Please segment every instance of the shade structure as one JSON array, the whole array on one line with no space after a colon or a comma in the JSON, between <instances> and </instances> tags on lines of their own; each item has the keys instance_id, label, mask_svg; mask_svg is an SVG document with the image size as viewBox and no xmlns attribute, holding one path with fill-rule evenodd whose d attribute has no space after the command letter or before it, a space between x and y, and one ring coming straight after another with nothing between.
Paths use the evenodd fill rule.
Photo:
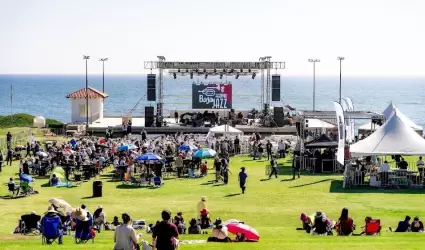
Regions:
<instances>
[{"instance_id":1,"label":"shade structure","mask_svg":"<svg viewBox=\"0 0 425 250\"><path fill-rule=\"evenodd\" d=\"M160 160L164 159L159 156L152 153L146 153L146 154L139 156L134 160L141 161L162 161Z\"/></svg>"},{"instance_id":2,"label":"shade structure","mask_svg":"<svg viewBox=\"0 0 425 250\"><path fill-rule=\"evenodd\" d=\"M399 117L405 124L421 134L422 134L423 130L424 129L420 126L416 124L402 113L393 103L390 103L388 107L383 111L383 114L387 120L388 120L394 111L395 110ZM369 131L373 131L377 130L380 126L376 124L374 125L373 126L371 122L364 124L359 127L359 133L363 133Z\"/></svg>"},{"instance_id":3,"label":"shade structure","mask_svg":"<svg viewBox=\"0 0 425 250\"><path fill-rule=\"evenodd\" d=\"M305 120L305 122L306 128L310 129L314 129L331 128L335 128L336 126L330 123L319 119L312 118L310 119L311 118Z\"/></svg>"},{"instance_id":4,"label":"shade structure","mask_svg":"<svg viewBox=\"0 0 425 250\"><path fill-rule=\"evenodd\" d=\"M229 223L231 224L227 224L228 231L233 234L237 234L240 233L245 235L245 239L248 240L254 241L258 241L260 237L258 232L253 228L245 224L239 223Z\"/></svg>"},{"instance_id":5,"label":"shade structure","mask_svg":"<svg viewBox=\"0 0 425 250\"><path fill-rule=\"evenodd\" d=\"M376 131L368 137L350 146L351 155L355 157L359 156L378 155L425 155L425 140L419 135L409 126L405 123L396 110L395 109L390 118Z\"/></svg>"},{"instance_id":6,"label":"shade structure","mask_svg":"<svg viewBox=\"0 0 425 250\"><path fill-rule=\"evenodd\" d=\"M66 212L72 212L72 207L69 203L62 199L56 198L50 198L48 202L59 208L63 208Z\"/></svg>"},{"instance_id":7,"label":"shade structure","mask_svg":"<svg viewBox=\"0 0 425 250\"><path fill-rule=\"evenodd\" d=\"M338 143L329 138L327 135L323 134L321 136L309 142L305 143L305 147L308 148L334 148L338 147Z\"/></svg>"},{"instance_id":8,"label":"shade structure","mask_svg":"<svg viewBox=\"0 0 425 250\"><path fill-rule=\"evenodd\" d=\"M203 148L205 149L201 149L196 152L195 153L193 156L195 158L208 158L215 157L216 155L216 151L211 149Z\"/></svg>"},{"instance_id":9,"label":"shade structure","mask_svg":"<svg viewBox=\"0 0 425 250\"><path fill-rule=\"evenodd\" d=\"M197 147L191 144L183 144L185 145L181 145L179 148L179 151L187 151L191 150L194 151L198 149Z\"/></svg>"},{"instance_id":10,"label":"shade structure","mask_svg":"<svg viewBox=\"0 0 425 250\"><path fill-rule=\"evenodd\" d=\"M20 181L24 182L28 182L28 183L30 182L34 182L33 178L32 177L32 176L25 174L21 174L20 177Z\"/></svg>"},{"instance_id":11,"label":"shade structure","mask_svg":"<svg viewBox=\"0 0 425 250\"><path fill-rule=\"evenodd\" d=\"M218 126L215 127L211 128L210 128L209 132L217 134L236 134L240 135L244 133L243 132L231 126L227 125L222 125Z\"/></svg>"}]
</instances>

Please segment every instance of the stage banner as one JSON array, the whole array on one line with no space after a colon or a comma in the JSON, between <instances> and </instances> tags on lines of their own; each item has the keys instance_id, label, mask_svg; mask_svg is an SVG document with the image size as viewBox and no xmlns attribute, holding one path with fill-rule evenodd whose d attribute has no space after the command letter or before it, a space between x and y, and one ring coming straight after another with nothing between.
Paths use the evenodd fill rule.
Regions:
<instances>
[{"instance_id":1,"label":"stage banner","mask_svg":"<svg viewBox=\"0 0 425 250\"><path fill-rule=\"evenodd\" d=\"M336 102L334 102L334 106L335 108L337 121L338 127L338 143L337 160L340 164L344 165L344 161L345 143L345 131L344 114L343 109L340 103Z\"/></svg>"},{"instance_id":2,"label":"stage banner","mask_svg":"<svg viewBox=\"0 0 425 250\"><path fill-rule=\"evenodd\" d=\"M355 130L354 126L355 124L354 119L351 118L350 121L350 125L352 137L353 141L354 140L355 134ZM353 112L354 110L354 106L351 98L350 97L346 97L347 102L349 110Z\"/></svg>"},{"instance_id":3,"label":"stage banner","mask_svg":"<svg viewBox=\"0 0 425 250\"><path fill-rule=\"evenodd\" d=\"M192 109L232 109L232 84L217 84L211 83L209 84L192 84Z\"/></svg>"},{"instance_id":4,"label":"stage banner","mask_svg":"<svg viewBox=\"0 0 425 250\"><path fill-rule=\"evenodd\" d=\"M346 136L346 140L351 143L354 138L354 134L350 133L352 132L351 128L350 117L345 117L345 124L346 130L345 129ZM348 101L344 98L342 98L341 102L342 102L341 104L343 108L343 111L350 111L349 104L348 106Z\"/></svg>"}]
</instances>

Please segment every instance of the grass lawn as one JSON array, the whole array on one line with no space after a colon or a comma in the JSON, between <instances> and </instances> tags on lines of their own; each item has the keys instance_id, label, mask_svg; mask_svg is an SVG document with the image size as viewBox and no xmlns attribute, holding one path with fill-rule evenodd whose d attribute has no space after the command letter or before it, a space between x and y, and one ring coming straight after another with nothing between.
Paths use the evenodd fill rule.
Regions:
<instances>
[{"instance_id":1,"label":"grass lawn","mask_svg":"<svg viewBox=\"0 0 425 250\"><path fill-rule=\"evenodd\" d=\"M104 185L102 198L91 199L92 183L87 182L76 188L59 188L41 187L48 179L37 179L35 185L40 194L29 197L16 199L0 199L0 215L2 222L0 229L0 249L46 249L41 244L41 236L25 237L11 234L20 215L34 211L41 214L48 208L48 199L52 197L63 198L76 207L84 202L91 212L100 204L106 209L108 221L115 215L119 216L123 212L127 212L135 219L146 219L149 223L153 223L160 218L160 211L166 208L171 210L173 214L182 211L187 222L196 215L196 205L202 196L207 196L212 218L220 217L224 220L235 218L241 220L257 229L261 236L260 243L247 243L188 245L182 245L180 249L244 249L367 249L425 249L425 234L398 234L385 232L389 225L393 226L406 215L425 217L423 190L410 191L400 190L357 189L345 192L341 188L341 176L331 175L303 176L299 179L291 180L288 166L282 167L281 174L278 179L265 180L265 165L268 161L254 161L245 157L236 157L231 159L231 167L233 174L227 186L216 186L206 183L214 178L212 174L204 179L179 179L167 180L165 186L159 189L135 188L125 188L118 182L109 182L109 177L105 175L100 177ZM345 205L349 210L359 231L365 216L382 219L384 229L381 236L373 237L314 237L294 229L300 226L299 216L301 212L323 210L331 219L336 220ZM113 249L113 232L102 232L96 239L95 244L75 245L70 236L65 237L63 246L53 245L49 249ZM239 195L240 191L237 181L237 174L240 166L246 166L248 175L247 194ZM0 180L3 185L1 195L7 195L7 182L9 177L14 176L17 171L17 161L12 167L4 168L0 176ZM180 239L206 239L207 235L183 235ZM143 234L143 238L150 239L150 235ZM280 163L288 164L284 158Z\"/></svg>"}]
</instances>

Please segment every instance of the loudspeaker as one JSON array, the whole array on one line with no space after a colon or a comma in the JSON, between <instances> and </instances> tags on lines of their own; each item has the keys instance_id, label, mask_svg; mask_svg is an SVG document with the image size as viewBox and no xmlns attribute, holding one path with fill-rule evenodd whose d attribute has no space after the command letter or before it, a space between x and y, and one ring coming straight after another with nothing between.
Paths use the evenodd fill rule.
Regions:
<instances>
[{"instance_id":1,"label":"loudspeaker","mask_svg":"<svg viewBox=\"0 0 425 250\"><path fill-rule=\"evenodd\" d=\"M152 127L154 123L154 107L150 107L146 106L145 109L145 127Z\"/></svg>"},{"instance_id":2,"label":"loudspeaker","mask_svg":"<svg viewBox=\"0 0 425 250\"><path fill-rule=\"evenodd\" d=\"M272 97L272 101L281 101L280 91L281 91L280 75L272 75L272 94L271 92Z\"/></svg>"},{"instance_id":3,"label":"loudspeaker","mask_svg":"<svg viewBox=\"0 0 425 250\"><path fill-rule=\"evenodd\" d=\"M147 77L147 101L156 101L156 74L148 74Z\"/></svg>"},{"instance_id":4,"label":"loudspeaker","mask_svg":"<svg viewBox=\"0 0 425 250\"><path fill-rule=\"evenodd\" d=\"M284 118L283 107L274 107L274 121L276 125L276 126L281 127L285 126L284 125Z\"/></svg>"}]
</instances>

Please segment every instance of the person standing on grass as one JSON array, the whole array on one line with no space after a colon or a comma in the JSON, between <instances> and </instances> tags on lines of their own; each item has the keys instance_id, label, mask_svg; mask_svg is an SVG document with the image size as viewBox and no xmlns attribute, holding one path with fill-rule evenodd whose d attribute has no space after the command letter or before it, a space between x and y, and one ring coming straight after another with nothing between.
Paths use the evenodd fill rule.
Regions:
<instances>
[{"instance_id":1,"label":"person standing on grass","mask_svg":"<svg viewBox=\"0 0 425 250\"><path fill-rule=\"evenodd\" d=\"M2 170L2 166L4 158L2 151L0 149L0 173Z\"/></svg>"},{"instance_id":2,"label":"person standing on grass","mask_svg":"<svg viewBox=\"0 0 425 250\"><path fill-rule=\"evenodd\" d=\"M266 144L267 157L267 161L268 159L269 161L272 156L272 143L271 145L270 140L268 140Z\"/></svg>"},{"instance_id":3,"label":"person standing on grass","mask_svg":"<svg viewBox=\"0 0 425 250\"><path fill-rule=\"evenodd\" d=\"M7 151L6 160L6 165L4 166L7 166L8 162L10 167L12 164L13 156L13 152L11 147L9 147Z\"/></svg>"},{"instance_id":4,"label":"person standing on grass","mask_svg":"<svg viewBox=\"0 0 425 250\"><path fill-rule=\"evenodd\" d=\"M238 178L241 190L242 190L242 194L244 194L246 189L246 181L248 176L247 175L245 171L245 167L241 167L241 172L239 174Z\"/></svg>"},{"instance_id":5,"label":"person standing on grass","mask_svg":"<svg viewBox=\"0 0 425 250\"><path fill-rule=\"evenodd\" d=\"M269 174L269 178L270 180L273 174L274 174L276 178L278 178L277 174L278 174L277 168L278 168L277 162L275 158L275 156L272 156L270 163L271 171L270 176Z\"/></svg>"}]
</instances>

